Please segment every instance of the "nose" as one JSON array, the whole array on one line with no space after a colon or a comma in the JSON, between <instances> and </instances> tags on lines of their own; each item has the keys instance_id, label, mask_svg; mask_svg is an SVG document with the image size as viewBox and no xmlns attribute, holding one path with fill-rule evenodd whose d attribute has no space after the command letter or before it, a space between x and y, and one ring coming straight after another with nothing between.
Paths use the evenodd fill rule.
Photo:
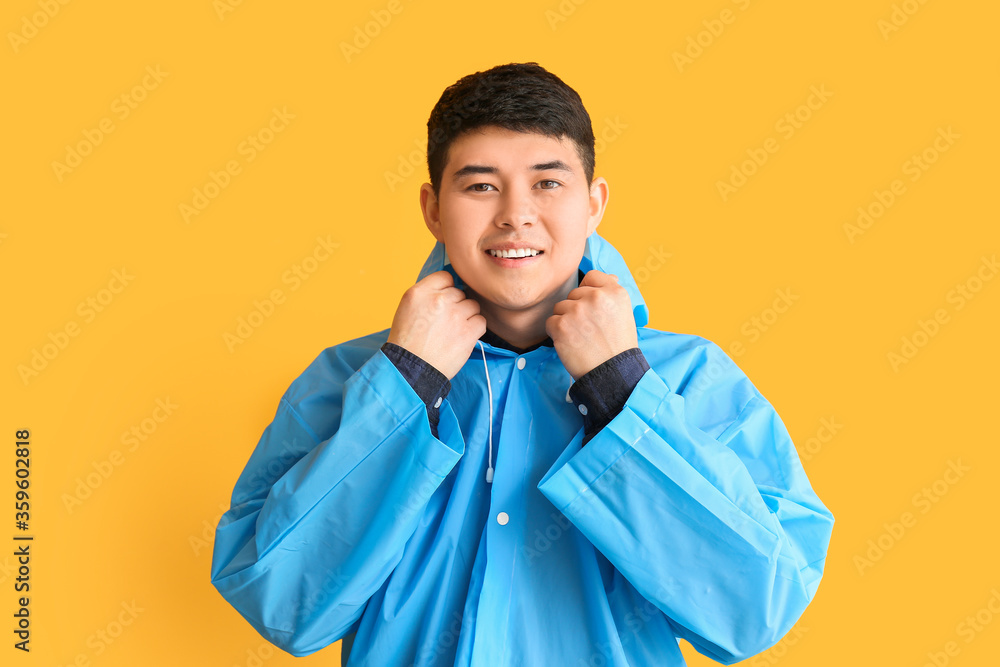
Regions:
<instances>
[{"instance_id":1,"label":"nose","mask_svg":"<svg viewBox=\"0 0 1000 667\"><path fill-rule=\"evenodd\" d=\"M532 224L536 222L538 217L538 210L530 195L515 188L510 188L502 194L501 204L494 222L500 227L510 227L516 230L525 224Z\"/></svg>"}]
</instances>

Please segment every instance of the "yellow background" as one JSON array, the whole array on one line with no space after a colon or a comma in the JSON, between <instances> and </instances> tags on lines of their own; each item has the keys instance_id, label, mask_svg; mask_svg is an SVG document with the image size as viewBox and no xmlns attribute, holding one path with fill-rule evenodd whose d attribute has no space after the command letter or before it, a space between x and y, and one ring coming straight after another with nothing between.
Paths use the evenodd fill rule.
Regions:
<instances>
[{"instance_id":1,"label":"yellow background","mask_svg":"<svg viewBox=\"0 0 1000 667\"><path fill-rule=\"evenodd\" d=\"M5 534L0 566L2 664L193 665L338 664L339 643L299 661L270 646L216 593L209 580L212 532L236 480L286 387L324 347L388 327L401 294L414 280L433 242L417 211L427 116L442 90L464 74L512 61L536 60L581 92L598 136L614 122L596 162L613 193L601 230L640 275L654 328L702 335L742 354L733 358L782 415L815 489L837 518L824 578L814 602L785 641L746 665L924 665L936 652L939 664L994 665L1000 650L1000 620L961 632L1000 587L996 563L997 333L1000 280L974 281L1000 247L997 204L999 8L986 2L732 0L662 3L593 0L489 3L400 1L397 14L354 54L343 50L389 2L321 3L244 1L223 11L210 0L175 2L8 0L0 13L4 134L0 231L3 313L0 503ZM13 432L32 429L31 656L13 649ZM245 342L229 347L223 337L277 288L285 298ZM853 243L844 229L897 178L906 189ZM724 201L717 184L770 139L779 148ZM232 159L241 171L189 222L179 211ZM114 128L71 172L58 174L52 164L109 120ZM282 277L314 252L318 236L340 245L297 289ZM251 162L239 146L270 123L276 108L295 116ZM904 365L889 360L940 308L947 319ZM73 322L80 328L35 376L18 372ZM937 160L915 181L903 169L925 150ZM88 497L68 506L65 498L108 466ZM788 113L809 116L791 136L777 124ZM121 617L130 622L110 645L97 638ZM898 539L888 530L906 511L915 518ZM929 150L948 127L956 137L940 155ZM148 431L132 451L121 437L134 427ZM799 297L775 318L778 289ZM165 420L153 421L158 399L177 405ZM136 87L142 100L123 118L122 101ZM958 308L956 285L981 289ZM961 478L943 481L950 462L969 468ZM812 85L831 94L806 110ZM886 547L869 565L858 564L879 541ZM682 644L692 666L713 664ZM98 313L78 304L111 297ZM938 483L934 504L916 495ZM114 270L133 276L122 290Z\"/></svg>"}]
</instances>

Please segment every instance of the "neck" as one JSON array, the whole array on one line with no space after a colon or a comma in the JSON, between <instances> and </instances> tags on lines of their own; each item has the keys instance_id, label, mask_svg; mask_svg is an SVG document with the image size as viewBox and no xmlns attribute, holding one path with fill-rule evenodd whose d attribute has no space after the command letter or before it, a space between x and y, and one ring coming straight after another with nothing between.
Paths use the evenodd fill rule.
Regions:
<instances>
[{"instance_id":1,"label":"neck","mask_svg":"<svg viewBox=\"0 0 1000 667\"><path fill-rule=\"evenodd\" d=\"M561 288L542 301L528 308L513 310L502 307L483 298L470 288L466 289L468 297L477 301L480 306L480 312L486 320L488 329L515 347L525 349L544 341L548 336L545 329L546 321L552 314L555 304L566 299L569 292L578 286L579 280L578 275L575 271Z\"/></svg>"}]
</instances>

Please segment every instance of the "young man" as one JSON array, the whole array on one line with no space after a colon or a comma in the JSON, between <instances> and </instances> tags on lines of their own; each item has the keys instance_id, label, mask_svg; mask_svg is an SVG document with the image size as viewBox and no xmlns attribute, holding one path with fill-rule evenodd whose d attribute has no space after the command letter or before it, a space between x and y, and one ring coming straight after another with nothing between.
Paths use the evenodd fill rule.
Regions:
<instances>
[{"instance_id":1,"label":"young man","mask_svg":"<svg viewBox=\"0 0 1000 667\"><path fill-rule=\"evenodd\" d=\"M576 93L554 75L533 63L501 66L463 78L445 91L427 122L430 183L421 187L420 200L426 225L437 241L416 282L401 298L391 328L328 348L290 385L234 489L231 508L218 523L211 580L223 596L267 639L295 656L308 655L344 637L344 663L374 666L614 666L683 665L678 637L723 664L742 660L775 644L794 624L814 596L822 575L834 518L814 494L785 427L770 404L719 347L704 338L649 329L647 307L621 255L595 232L608 202L608 184L594 175L594 138L589 117Z\"/></svg>"}]
</instances>

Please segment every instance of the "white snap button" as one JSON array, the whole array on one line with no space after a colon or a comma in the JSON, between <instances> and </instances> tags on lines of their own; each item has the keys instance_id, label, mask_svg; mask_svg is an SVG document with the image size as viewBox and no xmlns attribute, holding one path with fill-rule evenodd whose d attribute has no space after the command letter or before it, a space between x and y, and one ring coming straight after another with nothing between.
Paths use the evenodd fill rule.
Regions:
<instances>
[{"instance_id":1,"label":"white snap button","mask_svg":"<svg viewBox=\"0 0 1000 667\"><path fill-rule=\"evenodd\" d=\"M500 512L497 516L497 520L498 524L502 525L506 525L509 520L508 514L504 512Z\"/></svg>"},{"instance_id":2,"label":"white snap button","mask_svg":"<svg viewBox=\"0 0 1000 667\"><path fill-rule=\"evenodd\" d=\"M585 405L581 403L579 406L579 410L582 415L587 415L588 411L586 405Z\"/></svg>"},{"instance_id":3,"label":"white snap button","mask_svg":"<svg viewBox=\"0 0 1000 667\"><path fill-rule=\"evenodd\" d=\"M524 368L525 364L525 358L521 357L517 359L517 367L519 370Z\"/></svg>"},{"instance_id":4,"label":"white snap button","mask_svg":"<svg viewBox=\"0 0 1000 667\"><path fill-rule=\"evenodd\" d=\"M438 397L433 407L435 408L439 408L442 402L442 397Z\"/></svg>"}]
</instances>

